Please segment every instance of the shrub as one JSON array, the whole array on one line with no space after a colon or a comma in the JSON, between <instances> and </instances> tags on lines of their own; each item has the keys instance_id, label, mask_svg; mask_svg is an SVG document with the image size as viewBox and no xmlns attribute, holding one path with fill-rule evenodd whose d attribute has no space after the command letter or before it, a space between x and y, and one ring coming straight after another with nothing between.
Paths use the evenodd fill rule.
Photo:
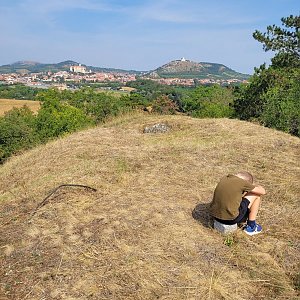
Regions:
<instances>
[{"instance_id":1,"label":"shrub","mask_svg":"<svg viewBox=\"0 0 300 300\"><path fill-rule=\"evenodd\" d=\"M3 163L5 159L6 159L14 153L16 153L21 150L28 149L34 146L39 143L39 137L35 130L35 117L32 111L26 106L20 108L15 108L6 113L4 116L0 118L0 162Z\"/></svg>"},{"instance_id":2,"label":"shrub","mask_svg":"<svg viewBox=\"0 0 300 300\"><path fill-rule=\"evenodd\" d=\"M233 108L230 106L233 102L233 93L231 89L223 87L216 85L212 86L201 86L197 87L194 91L184 97L182 101L183 111L194 117L210 117L214 118L223 117L231 117L233 114Z\"/></svg>"},{"instance_id":3,"label":"shrub","mask_svg":"<svg viewBox=\"0 0 300 300\"><path fill-rule=\"evenodd\" d=\"M202 105L201 109L193 114L192 115L196 117L203 118L229 118L233 116L233 109L231 106L222 104L223 103L216 103L204 102Z\"/></svg>"},{"instance_id":4,"label":"shrub","mask_svg":"<svg viewBox=\"0 0 300 300\"><path fill-rule=\"evenodd\" d=\"M264 100L263 112L260 117L260 119L265 126L275 128L292 134L300 137L300 72L295 70L294 72L290 72L283 75L280 81L275 84L262 96Z\"/></svg>"},{"instance_id":5,"label":"shrub","mask_svg":"<svg viewBox=\"0 0 300 300\"><path fill-rule=\"evenodd\" d=\"M36 88L25 86L21 84L16 84L12 85L6 85L0 86L0 98L17 99L23 99L34 100L36 96L40 90Z\"/></svg>"},{"instance_id":6,"label":"shrub","mask_svg":"<svg viewBox=\"0 0 300 300\"><path fill-rule=\"evenodd\" d=\"M175 114L176 111L178 111L178 106L168 97L164 95L162 95L152 102L153 113L154 112L162 114Z\"/></svg>"},{"instance_id":7,"label":"shrub","mask_svg":"<svg viewBox=\"0 0 300 300\"><path fill-rule=\"evenodd\" d=\"M36 129L42 141L46 141L51 138L60 136L66 133L70 133L88 126L92 123L91 119L85 115L83 111L66 103L61 103L56 97L51 99L45 99L42 103L41 108L38 113L36 120Z\"/></svg>"}]
</instances>

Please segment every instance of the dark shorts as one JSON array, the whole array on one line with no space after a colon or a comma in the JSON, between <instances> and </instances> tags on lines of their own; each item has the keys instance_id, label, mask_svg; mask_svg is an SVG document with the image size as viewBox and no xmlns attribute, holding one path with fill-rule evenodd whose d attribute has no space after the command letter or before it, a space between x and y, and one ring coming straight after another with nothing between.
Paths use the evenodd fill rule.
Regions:
<instances>
[{"instance_id":1,"label":"dark shorts","mask_svg":"<svg viewBox=\"0 0 300 300\"><path fill-rule=\"evenodd\" d=\"M232 225L238 223L244 222L248 218L249 214L250 211L248 207L250 203L250 202L248 199L244 198L243 197L239 208L239 215L233 220L223 220L216 218L215 219L219 222L223 224L230 225Z\"/></svg>"}]
</instances>

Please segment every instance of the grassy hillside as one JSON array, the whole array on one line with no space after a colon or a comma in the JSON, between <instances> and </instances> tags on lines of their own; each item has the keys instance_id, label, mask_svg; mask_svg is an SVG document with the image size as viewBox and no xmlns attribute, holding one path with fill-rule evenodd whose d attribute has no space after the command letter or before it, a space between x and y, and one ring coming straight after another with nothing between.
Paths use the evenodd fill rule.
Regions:
<instances>
[{"instance_id":1,"label":"grassy hillside","mask_svg":"<svg viewBox=\"0 0 300 300\"><path fill-rule=\"evenodd\" d=\"M0 116L3 116L5 113L14 108L19 108L24 106L25 105L29 107L32 111L36 113L40 108L40 103L39 101L25 100L8 99L4 99L0 98Z\"/></svg>"},{"instance_id":2,"label":"grassy hillside","mask_svg":"<svg viewBox=\"0 0 300 300\"><path fill-rule=\"evenodd\" d=\"M117 118L104 126L77 133L27 152L11 159L0 168L0 255L1 299L179 299L298 299L299 294L300 228L299 212L300 176L299 158L300 140L287 134L241 121L224 119L194 119L182 116L152 116L138 114ZM231 236L223 237L212 229L205 209L211 198L214 187L222 175L239 170L248 170L254 173L257 181L266 187L268 194L264 197L258 221L262 224L264 231L260 236L248 237L240 230ZM143 134L143 128L161 122L168 123L171 128L170 132L157 134ZM64 183L81 184L96 188L96 192L78 187L65 187L58 190L40 207L32 214L52 189Z\"/></svg>"}]
</instances>

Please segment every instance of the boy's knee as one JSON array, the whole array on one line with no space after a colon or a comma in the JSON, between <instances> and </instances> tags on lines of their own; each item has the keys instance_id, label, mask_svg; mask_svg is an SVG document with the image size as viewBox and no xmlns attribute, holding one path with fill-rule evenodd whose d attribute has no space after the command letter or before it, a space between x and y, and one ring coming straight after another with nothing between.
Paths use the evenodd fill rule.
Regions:
<instances>
[{"instance_id":1,"label":"boy's knee","mask_svg":"<svg viewBox=\"0 0 300 300\"><path fill-rule=\"evenodd\" d=\"M250 192L248 193L243 197L249 200L250 202L249 206L251 206L254 201L260 201L261 199L262 198L258 195Z\"/></svg>"},{"instance_id":2,"label":"boy's knee","mask_svg":"<svg viewBox=\"0 0 300 300\"><path fill-rule=\"evenodd\" d=\"M259 198L260 200L261 196L260 195L250 192L249 192L245 194L244 197L250 200L250 198L253 199Z\"/></svg>"}]
</instances>

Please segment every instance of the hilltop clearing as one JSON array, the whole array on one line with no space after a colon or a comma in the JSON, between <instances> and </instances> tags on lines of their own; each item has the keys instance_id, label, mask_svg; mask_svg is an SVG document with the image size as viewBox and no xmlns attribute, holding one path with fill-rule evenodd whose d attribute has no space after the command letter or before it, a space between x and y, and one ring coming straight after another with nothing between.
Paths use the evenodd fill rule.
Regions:
<instances>
[{"instance_id":1,"label":"hilltop clearing","mask_svg":"<svg viewBox=\"0 0 300 300\"><path fill-rule=\"evenodd\" d=\"M223 119L194 119L183 116L160 116L136 114L116 118L102 126L73 134L10 159L1 167L0 178L0 255L1 299L173 299L295 299L299 296L300 226L299 212L300 140L287 134L242 121ZM259 183L266 187L268 193L264 198L258 221L262 224L264 231L260 236L248 237L240 230L225 238L211 228L205 208L210 201L215 186L222 175L246 169L253 173ZM144 126L166 123L171 129L164 133L143 133ZM53 188L65 183L86 185L95 188L97 192L81 187L62 187L38 207Z\"/></svg>"}]
</instances>

